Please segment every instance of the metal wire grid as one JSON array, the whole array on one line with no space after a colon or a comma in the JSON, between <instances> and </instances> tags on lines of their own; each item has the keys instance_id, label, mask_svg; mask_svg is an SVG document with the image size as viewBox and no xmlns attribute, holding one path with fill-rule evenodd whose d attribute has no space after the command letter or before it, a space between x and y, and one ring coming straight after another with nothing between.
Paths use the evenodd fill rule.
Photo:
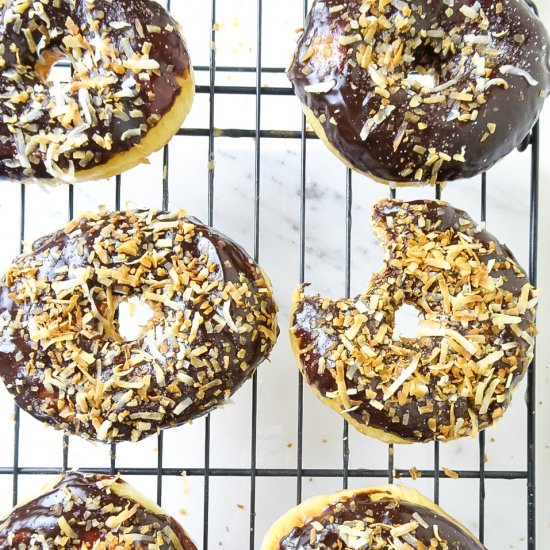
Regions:
<instances>
[{"instance_id":1,"label":"metal wire grid","mask_svg":"<svg viewBox=\"0 0 550 550\"><path fill-rule=\"evenodd\" d=\"M209 86L197 86L197 93L209 95L209 129L193 128L179 129L178 136L208 136L208 224L214 225L215 166L215 137L255 138L253 254L255 260L260 261L260 205L262 168L260 159L262 139L298 139L301 145L300 204L300 239L299 282L305 282L306 239L306 192L307 142L317 137L306 129L306 120L302 117L301 131L261 130L262 97L268 95L293 95L290 88L262 87L262 75L269 73L284 73L286 69L277 67L262 67L263 0L257 0L257 16L256 67L216 66L216 50L211 47L209 65L195 66L195 72L209 72ZM347 489L349 478L387 478L390 484L397 478L407 478L412 476L408 470L394 469L394 446L388 445L388 468L383 470L363 469L350 469L349 464L348 423L343 424L342 469L315 468L307 469L303 467L304 422L303 379L298 377L298 432L296 469L258 468L256 460L257 450L257 421L258 399L257 376L252 381L253 389L251 415L250 468L210 468L210 416L205 418L205 446L204 467L187 469L186 475L204 477L204 522L202 548L207 550L209 546L210 477L242 477L250 479L250 536L249 548L253 550L262 534L256 532L256 482L258 477L283 477L296 479L296 502L302 501L303 477L342 478L342 487ZM511 480L523 480L527 483L528 550L536 549L535 468L535 360L528 373L527 408L527 470L485 470L485 433L479 435L479 470L461 470L457 472L463 479L477 479L479 483L479 538L483 542L485 535L485 482L490 479ZM220 94L255 95L255 130L215 128L215 99ZM538 125L520 148L531 152L529 270L531 282L536 285L537 277L539 154L539 134ZM0 475L11 475L14 506L19 499L19 475L56 474L69 468L69 435L63 437L62 464L60 468L38 467L20 467L20 409L15 406L13 466L0 468ZM116 468L117 449L115 443L111 447L111 462L109 468L81 468L82 472L119 473L126 475L156 476L157 482L156 501L162 505L163 476L180 476L181 468L164 468L163 463L163 433L158 434L157 468ZM353 187L353 173L347 169L346 177L345 292L350 296ZM216 86L217 72L254 73L256 78L255 86ZM438 503L440 491L440 450L437 441L434 445L434 469L419 471L423 477L433 479L433 499ZM162 205L165 210L170 208L169 183L169 145L163 151ZM20 196L20 241L25 241L26 203L26 189L21 185ZM481 196L481 220L486 222L487 202L487 174L483 174ZM216 43L216 0L210 0L211 24L211 43ZM121 175L115 179L115 208L121 207ZM74 189L68 185L68 219L74 215ZM303 17L308 13L308 1L303 0ZM442 190L438 185L435 191L436 198L441 198ZM536 12L536 7L531 0L526 1ZM389 194L394 198L397 193L393 188ZM170 9L171 0L167 0L167 8Z\"/></svg>"}]
</instances>

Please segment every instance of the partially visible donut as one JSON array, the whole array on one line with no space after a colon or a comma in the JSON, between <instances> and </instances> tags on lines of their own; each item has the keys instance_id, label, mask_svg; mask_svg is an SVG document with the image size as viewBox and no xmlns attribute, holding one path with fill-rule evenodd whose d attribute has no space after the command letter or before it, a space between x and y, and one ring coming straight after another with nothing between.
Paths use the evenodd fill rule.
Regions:
<instances>
[{"instance_id":1,"label":"partially visible donut","mask_svg":"<svg viewBox=\"0 0 550 550\"><path fill-rule=\"evenodd\" d=\"M475 536L438 506L413 489L392 485L344 491L337 494L315 497L288 512L273 525L265 537L261 550L313 550L365 548L372 549L415 549L482 550L486 549Z\"/></svg>"},{"instance_id":2,"label":"partially visible donut","mask_svg":"<svg viewBox=\"0 0 550 550\"><path fill-rule=\"evenodd\" d=\"M353 169L386 183L414 184L431 183L471 177L485 170L522 143L537 119L550 88L549 37L543 25L524 0L455 0L451 2L426 0L316 0L310 12L288 75L302 104L309 122L331 151Z\"/></svg>"},{"instance_id":3,"label":"partially visible donut","mask_svg":"<svg viewBox=\"0 0 550 550\"><path fill-rule=\"evenodd\" d=\"M319 398L342 415L359 431L388 443L407 443L451 440L471 435L490 426L504 414L510 403L512 393L524 376L533 356L537 292L508 248L474 222L468 214L440 201L414 201L384 200L374 206L373 229L387 252L383 268L373 276L366 292L352 299L333 300L320 296L306 296L303 286L296 292L291 317L291 340L303 376ZM423 318L418 338L394 337L395 313L404 303L414 306Z\"/></svg>"},{"instance_id":4,"label":"partially visible donut","mask_svg":"<svg viewBox=\"0 0 550 550\"><path fill-rule=\"evenodd\" d=\"M103 441L139 440L163 428L181 425L222 405L255 372L259 364L268 357L278 335L277 311L268 277L234 241L181 212L172 213L152 211L87 213L61 230L36 241L29 253L16 258L0 285L0 376L20 406L39 420L82 437ZM149 306L152 316L135 340L123 339L117 317L118 305L135 299Z\"/></svg>"},{"instance_id":5,"label":"partially visible donut","mask_svg":"<svg viewBox=\"0 0 550 550\"><path fill-rule=\"evenodd\" d=\"M142 162L153 152L164 146L179 128L190 110L194 95L193 73L187 50L178 25L159 3L153 0L49 0L32 1L7 0L0 3L0 167L0 176L20 181L69 182L106 178L120 173ZM56 86L47 80L52 64L60 60L66 60L72 68L72 82Z\"/></svg>"},{"instance_id":6,"label":"partially visible donut","mask_svg":"<svg viewBox=\"0 0 550 550\"><path fill-rule=\"evenodd\" d=\"M166 514L155 504L119 478L93 474L88 476L77 472L69 472L62 476L54 485L39 496L15 508L0 524L0 549L64 548L68 549L101 548L155 548L161 550L196 550L196 546L176 520Z\"/></svg>"}]
</instances>

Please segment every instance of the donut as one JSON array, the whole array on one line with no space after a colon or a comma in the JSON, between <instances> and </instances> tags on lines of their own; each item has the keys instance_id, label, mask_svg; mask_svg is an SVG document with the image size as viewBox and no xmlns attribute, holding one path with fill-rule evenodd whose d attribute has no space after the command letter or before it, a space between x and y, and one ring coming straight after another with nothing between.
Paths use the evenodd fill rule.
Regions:
<instances>
[{"instance_id":1,"label":"donut","mask_svg":"<svg viewBox=\"0 0 550 550\"><path fill-rule=\"evenodd\" d=\"M316 0L309 14L288 74L310 124L329 149L349 167L380 182L405 185L442 182L471 177L486 170L522 143L535 123L550 89L549 37L543 25L524 0L461 0L443 1L421 0Z\"/></svg>"},{"instance_id":2,"label":"donut","mask_svg":"<svg viewBox=\"0 0 550 550\"><path fill-rule=\"evenodd\" d=\"M464 527L435 504L415 490L395 485L388 485L340 492L336 494L314 497L288 512L275 523L265 537L261 550L324 550L330 548L354 549L365 548L379 549L388 548L404 550L414 549L485 550L484 546Z\"/></svg>"},{"instance_id":3,"label":"donut","mask_svg":"<svg viewBox=\"0 0 550 550\"><path fill-rule=\"evenodd\" d=\"M524 376L533 357L537 292L508 248L472 220L468 214L441 201L416 201L382 200L373 207L373 229L387 253L382 268L372 278L366 291L353 299L334 300L321 296L307 296L303 285L295 292L291 321L291 342L304 379L323 402L338 412L359 431L388 443L407 443L452 440L475 434L495 423L505 412L510 403L512 393ZM420 324L417 338L402 337L394 333L396 311L406 304L418 309Z\"/></svg>"},{"instance_id":4,"label":"donut","mask_svg":"<svg viewBox=\"0 0 550 550\"><path fill-rule=\"evenodd\" d=\"M182 527L155 504L119 478L95 474L87 475L76 472L70 472L65 474L51 487L38 497L16 507L7 518L0 522L0 549L16 549L23 550L41 548L93 549L122 548L155 548L161 550L197 550L195 546Z\"/></svg>"},{"instance_id":5,"label":"donut","mask_svg":"<svg viewBox=\"0 0 550 550\"><path fill-rule=\"evenodd\" d=\"M0 376L22 409L49 425L89 439L106 442L137 441L163 428L182 425L223 405L269 355L278 336L277 313L269 278L235 241L181 212L145 210L131 211L87 213L69 223L65 228L35 241L30 252L15 259L0 284ZM119 322L133 314L141 329L128 332L132 325Z\"/></svg>"},{"instance_id":6,"label":"donut","mask_svg":"<svg viewBox=\"0 0 550 550\"><path fill-rule=\"evenodd\" d=\"M36 1L6 0L0 3L0 168L0 177L25 182L75 182L105 178L116 175L145 161L150 154L164 146L177 131L190 110L194 95L194 77L187 50L178 23L154 0L44 0ZM72 79L69 83L52 82L49 76L52 65L61 60L68 62L72 69Z\"/></svg>"}]
</instances>

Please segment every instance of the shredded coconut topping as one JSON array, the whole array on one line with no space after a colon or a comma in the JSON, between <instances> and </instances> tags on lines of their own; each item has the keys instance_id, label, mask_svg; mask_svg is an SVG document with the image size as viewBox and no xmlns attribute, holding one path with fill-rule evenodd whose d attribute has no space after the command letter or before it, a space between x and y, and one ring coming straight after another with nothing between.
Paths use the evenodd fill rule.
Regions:
<instances>
[{"instance_id":1,"label":"shredded coconut topping","mask_svg":"<svg viewBox=\"0 0 550 550\"><path fill-rule=\"evenodd\" d=\"M328 404L357 424L386 432L399 440L415 441L448 440L476 434L502 416L510 402L512 392L522 379L533 356L537 291L529 282L526 274L503 246L462 212L441 201L382 201L374 207L374 230L388 253L382 271L373 277L370 287L363 295L347 300L332 300L319 296L306 296L302 289L292 317L292 334L299 352L299 359L306 379ZM422 319L417 339L394 336L395 313L404 304L415 305Z\"/></svg>"},{"instance_id":2,"label":"shredded coconut topping","mask_svg":"<svg viewBox=\"0 0 550 550\"><path fill-rule=\"evenodd\" d=\"M4 138L2 155L0 159L0 176L21 180L52 179L73 183L76 172L105 164L118 152L126 151L138 143L171 107L181 90L179 83L190 67L183 41L173 20L157 2L140 3L139 14L132 2L121 2L115 9L110 0L6 0L0 3L0 19L4 24L0 43L0 122ZM55 76L49 75L53 65L61 61L70 66L71 75ZM178 44L169 53L160 55L164 44Z\"/></svg>"},{"instance_id":3,"label":"shredded coconut topping","mask_svg":"<svg viewBox=\"0 0 550 550\"><path fill-rule=\"evenodd\" d=\"M185 212L132 211L109 213L88 213L68 224L64 231L46 237L32 252L15 260L0 287L1 318L0 375L24 408L42 420L85 437L103 441L138 440L162 427L179 425L206 413L227 400L270 353L278 334L276 311L269 282L257 265L233 242L202 224L185 217ZM152 315L134 342L122 339L117 312L119 304L136 299L143 302ZM14 346L19 350L18 368L14 368L9 350Z\"/></svg>"}]
</instances>

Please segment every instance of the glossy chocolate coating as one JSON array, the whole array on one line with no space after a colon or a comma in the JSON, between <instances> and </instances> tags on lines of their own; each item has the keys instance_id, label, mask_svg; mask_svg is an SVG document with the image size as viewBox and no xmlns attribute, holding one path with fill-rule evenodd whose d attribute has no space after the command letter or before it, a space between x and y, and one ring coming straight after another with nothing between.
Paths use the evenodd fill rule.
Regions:
<instances>
[{"instance_id":1,"label":"glossy chocolate coating","mask_svg":"<svg viewBox=\"0 0 550 550\"><path fill-rule=\"evenodd\" d=\"M267 277L238 244L215 230L182 213L150 212L114 212L85 216L68 227L34 242L32 252L16 259L0 287L0 375L20 406L40 420L87 438L106 440L138 440L164 427L178 426L209 412L227 400L254 373L259 364L268 357L278 334L277 309ZM155 314L136 341L125 342L118 332L117 305L133 296L145 301ZM99 247L120 251L125 242L130 254L102 254ZM24 291L29 283L40 288L33 296ZM82 285L71 283L84 275L90 275Z\"/></svg>"},{"instance_id":2,"label":"glossy chocolate coating","mask_svg":"<svg viewBox=\"0 0 550 550\"><path fill-rule=\"evenodd\" d=\"M319 516L310 519L302 526L294 528L290 534L280 541L279 550L312 550L334 548L342 548L342 539L338 533L338 527L347 522L362 521L369 517L369 523L374 524L378 523L388 527L382 530L382 540L391 541L390 529L414 521L413 514L418 513L429 527L420 526L413 532L414 538L423 543L425 548L431 548L430 543L435 538L433 527L437 526L440 538L447 543L447 546L439 545L434 548L444 548L450 550L484 550L483 546L455 523L430 509L407 502L390 499L386 499L373 502L369 493L359 493L355 497L343 499L336 503L327 507ZM318 522L323 526L323 530L312 535L312 522Z\"/></svg>"},{"instance_id":3,"label":"glossy chocolate coating","mask_svg":"<svg viewBox=\"0 0 550 550\"><path fill-rule=\"evenodd\" d=\"M457 52L446 54L433 52L439 38L424 38L412 53L412 59L390 70L390 75L402 71L404 77L433 66L439 75L439 86L457 79L452 87L440 91L419 93L422 99L447 94L467 91L474 97L462 104L465 112L478 111L475 120L461 121L453 113L458 103L448 95L443 102L421 104L415 109L411 105L416 92L398 82L385 99L378 91L380 83L375 81L369 71L356 63L358 43L338 42L362 31L349 25L359 19L359 8L369 3L359 0L317 0L308 15L289 74L297 96L321 124L329 143L350 166L385 182L421 183L469 178L490 168L494 163L520 145L537 119L550 86L549 37L541 22L524 0L482 0L478 2L488 21L488 29L481 28L459 10L463 7L472 9L473 1L455 0L452 9L443 1L420 0L400 3L413 8L414 31L400 37L418 37L437 28L445 39L451 37L457 42ZM391 4L384 15L390 26L389 30L378 31L372 43L393 42L397 17L401 17L399 9ZM360 136L367 121L379 112L383 103L394 107L393 113L373 127L364 141ZM489 35L488 43L475 46L463 56L459 50L471 35ZM481 52L484 65L491 72L484 74L484 83L480 85L474 61L475 51ZM313 93L305 87L333 81L335 85L325 93ZM537 84L529 83L527 77L503 72L509 65L525 70ZM405 133L396 148L396 135L405 128ZM479 105L476 98L482 86L484 99ZM440 152L446 155L440 166L435 160ZM411 112L416 119L406 118ZM417 122L427 125L422 130ZM466 70L460 74L462 62Z\"/></svg>"},{"instance_id":4,"label":"glossy chocolate coating","mask_svg":"<svg viewBox=\"0 0 550 550\"><path fill-rule=\"evenodd\" d=\"M185 550L197 550L195 546L183 529L172 517L160 514L150 510L137 500L117 495L114 488L109 483L123 485L122 481L100 475L84 475L74 471L66 474L51 490L13 510L11 514L0 523L0 549L17 548L21 550L29 548L91 548L101 540L110 548L114 548L116 544L130 543L130 548L147 547L148 543L157 543L160 550L172 550L178 548ZM118 528L109 527L110 518L135 507L135 512ZM67 529L62 529L59 522L60 517L64 518L75 536L64 544L53 542L67 536ZM179 541L179 546L175 545L169 533ZM137 536L135 542L131 545L131 536Z\"/></svg>"},{"instance_id":5,"label":"glossy chocolate coating","mask_svg":"<svg viewBox=\"0 0 550 550\"><path fill-rule=\"evenodd\" d=\"M333 355L341 344L350 323L342 325L339 320L356 319L358 303L368 305L373 297L377 300L377 312L367 312L363 333L367 335L366 344L374 354L364 363L364 372L354 368L354 362L363 363L360 344L352 340L350 356L345 364L347 387L358 389L350 398L353 406L347 413L352 420L363 426L378 429L409 442L453 439L474 433L489 426L504 413L510 402L512 393L524 376L532 357L535 329L535 305L517 314L519 322L498 327L492 315L517 303L525 286L529 300L535 295L525 274L508 248L485 230L478 227L466 213L440 201L380 201L374 208L373 226L388 255L382 270L374 275L366 292L354 299L333 301L317 296L301 295L292 318L293 334L302 353L299 359L306 380L323 398L338 391ZM427 334L419 338L391 338L395 323L394 312L405 303L414 306L426 316L426 307L432 312L431 321L479 344L476 353L453 356L453 366L442 369L433 350L441 350L442 337ZM475 263L476 270L462 279L457 264L449 272L423 263L416 251L422 246L429 246L446 258L463 243L470 240L476 248L474 255L461 259ZM414 374L423 388L422 395L409 395L405 400L386 395L397 375L413 362L415 356L420 359L420 366ZM440 274L445 278L452 300L460 300L461 295L475 294L471 311L460 308L448 313L444 309L444 298L436 283L425 289L426 280ZM498 373L501 380L487 410L483 411L476 392L478 384L485 384L494 373ZM477 372L471 381L472 392L461 394L463 372ZM491 363L491 370L479 367L490 353L502 353L500 359ZM388 327L388 339L378 343L374 337L385 323ZM496 282L485 289L487 269L492 263L491 279ZM479 311L474 308L482 300L487 301ZM320 361L326 361L326 368L320 370Z\"/></svg>"},{"instance_id":6,"label":"glossy chocolate coating","mask_svg":"<svg viewBox=\"0 0 550 550\"><path fill-rule=\"evenodd\" d=\"M64 174L108 163L115 155L135 147L172 107L181 92L181 79L189 77L190 60L177 23L158 2L149 0L78 0L40 1L17 13L15 0L2 3L0 10L0 57L3 62L0 77L0 176L19 180L54 178L50 159ZM49 82L44 81L40 66L48 56L69 61L73 68L73 84L59 91ZM131 64L137 60L154 60L155 64L143 70ZM75 116L67 115L66 104L77 111ZM26 148L26 160L19 154L24 144ZM141 129L140 136L126 132ZM82 107L89 102L88 114ZM84 98L88 89L89 101Z\"/></svg>"}]
</instances>

